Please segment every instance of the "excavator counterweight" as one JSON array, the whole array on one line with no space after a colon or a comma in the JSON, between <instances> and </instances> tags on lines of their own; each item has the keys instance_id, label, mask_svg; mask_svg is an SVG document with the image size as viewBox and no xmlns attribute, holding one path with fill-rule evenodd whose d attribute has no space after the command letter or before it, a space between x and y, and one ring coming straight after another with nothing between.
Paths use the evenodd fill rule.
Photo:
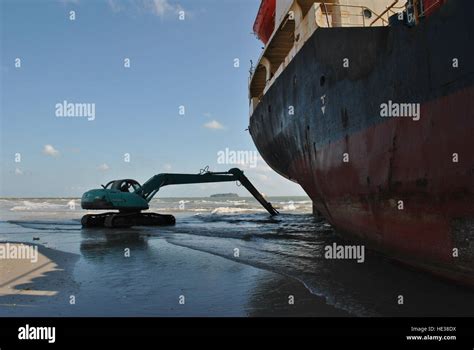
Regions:
<instances>
[{"instance_id":1,"label":"excavator counterweight","mask_svg":"<svg viewBox=\"0 0 474 350\"><path fill-rule=\"evenodd\" d=\"M85 192L81 200L81 208L91 210L118 210L118 212L109 212L97 214L86 214L81 221L82 227L111 227L152 226L175 225L175 218L171 215L163 215L141 211L149 209L149 203L161 187L171 185L237 181L244 186L271 215L277 215L278 211L262 196L240 169L234 168L226 172L218 172L202 171L198 174L178 174L166 173L155 175L141 186L137 181L129 179L111 181L101 189L95 189Z\"/></svg>"}]
</instances>

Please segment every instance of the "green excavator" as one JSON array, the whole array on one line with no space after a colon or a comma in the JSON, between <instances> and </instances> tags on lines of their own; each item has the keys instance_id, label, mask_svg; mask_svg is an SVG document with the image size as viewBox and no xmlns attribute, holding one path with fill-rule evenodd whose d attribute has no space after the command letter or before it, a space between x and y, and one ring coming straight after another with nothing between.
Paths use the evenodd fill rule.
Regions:
<instances>
[{"instance_id":1,"label":"green excavator","mask_svg":"<svg viewBox=\"0 0 474 350\"><path fill-rule=\"evenodd\" d=\"M259 193L240 169L234 168L226 172L211 172L206 168L198 174L178 174L166 173L155 175L142 185L131 179L113 180L101 188L88 191L83 194L81 201L81 208L89 210L118 210L118 212L110 212L95 214L88 214L82 217L81 221L82 227L97 227L122 228L136 226L152 226L175 225L175 219L173 215L164 215L141 211L149 209L149 203L161 187L169 185L236 181L243 185L272 216L278 214L277 210Z\"/></svg>"}]
</instances>

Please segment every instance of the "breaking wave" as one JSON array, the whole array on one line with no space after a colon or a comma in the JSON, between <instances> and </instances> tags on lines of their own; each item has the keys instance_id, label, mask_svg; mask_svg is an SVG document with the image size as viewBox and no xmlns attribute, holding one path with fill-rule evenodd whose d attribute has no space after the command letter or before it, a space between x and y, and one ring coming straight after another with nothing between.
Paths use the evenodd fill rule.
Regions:
<instances>
[{"instance_id":1,"label":"breaking wave","mask_svg":"<svg viewBox=\"0 0 474 350\"><path fill-rule=\"evenodd\" d=\"M53 203L44 201L45 202L35 202L26 200L20 205L16 205L11 208L10 207L10 211L55 211L70 210L70 205L76 205L75 201L71 200L64 204Z\"/></svg>"},{"instance_id":2,"label":"breaking wave","mask_svg":"<svg viewBox=\"0 0 474 350\"><path fill-rule=\"evenodd\" d=\"M211 213L214 214L230 214L234 213L251 212L265 212L265 209L255 208L246 208L226 207L219 207L214 209Z\"/></svg>"}]
</instances>

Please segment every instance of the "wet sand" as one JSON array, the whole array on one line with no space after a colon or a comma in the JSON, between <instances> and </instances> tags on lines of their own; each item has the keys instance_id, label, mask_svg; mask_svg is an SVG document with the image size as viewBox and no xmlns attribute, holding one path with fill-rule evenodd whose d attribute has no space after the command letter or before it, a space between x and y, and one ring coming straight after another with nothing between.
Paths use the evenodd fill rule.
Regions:
<instances>
[{"instance_id":1,"label":"wet sand","mask_svg":"<svg viewBox=\"0 0 474 350\"><path fill-rule=\"evenodd\" d=\"M347 314L326 304L324 299L311 294L302 284L294 279L243 264L220 257L167 243L165 239L149 239L139 234L135 235L115 233L108 236L94 231L82 235L82 239L78 241L69 236L66 240L72 239L79 244L79 254L47 248L38 243L39 258L36 263L14 259L0 261L0 315L5 316L223 316L342 316ZM126 251L131 252L126 258Z\"/></svg>"},{"instance_id":2,"label":"wet sand","mask_svg":"<svg viewBox=\"0 0 474 350\"><path fill-rule=\"evenodd\" d=\"M0 296L0 315L59 316L348 316L439 317L470 316L474 314L474 292L424 273L409 269L367 249L364 264L353 260L328 259L324 258L324 246L345 243L335 230L323 220L316 220L312 215L298 212L282 213L277 218L269 218L265 213L240 211L256 208L252 203L242 200L231 204L200 199L187 199L190 212L176 209L177 225L170 227L139 227L121 230L97 229L82 229L80 224L81 210L69 210L68 199L25 199L0 200L0 242L23 242L43 247L42 253L57 267L9 287L10 291ZM182 199L177 198L154 203L164 207L175 208ZM0 276L5 281L17 278L22 274L4 269ZM404 305L397 303L400 295L404 296ZM240 257L233 257L236 247L240 252ZM307 205L305 200L295 201L299 205ZM283 205L284 199L272 201ZM180 296L184 296L184 303L179 304ZM228 214L235 209L238 214ZM31 290L39 291L37 296Z\"/></svg>"},{"instance_id":3,"label":"wet sand","mask_svg":"<svg viewBox=\"0 0 474 350\"><path fill-rule=\"evenodd\" d=\"M71 277L73 266L78 259L77 255L50 249L40 245L15 242L2 242L0 245L0 250L7 251L24 250L25 247L31 251L36 250L37 254L31 254L27 256L15 256L4 257L0 259L0 306L1 314L4 315L24 309L33 308L38 307L35 300L57 300L57 296L66 291L73 289L74 283Z\"/></svg>"}]
</instances>

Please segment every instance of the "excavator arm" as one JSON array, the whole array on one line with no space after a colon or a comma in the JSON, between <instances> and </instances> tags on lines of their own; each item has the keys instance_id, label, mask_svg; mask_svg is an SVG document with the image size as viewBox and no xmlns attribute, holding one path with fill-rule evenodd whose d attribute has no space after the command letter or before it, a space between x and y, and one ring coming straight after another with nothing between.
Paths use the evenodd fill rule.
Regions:
<instances>
[{"instance_id":1,"label":"excavator arm","mask_svg":"<svg viewBox=\"0 0 474 350\"><path fill-rule=\"evenodd\" d=\"M143 186L136 192L148 202L154 197L161 187L171 185L186 184L209 183L239 181L255 198L271 215L277 215L278 211L269 203L251 183L241 170L237 168L233 168L226 172L215 172L205 171L198 174L176 174L166 173L155 175L142 185Z\"/></svg>"}]
</instances>

